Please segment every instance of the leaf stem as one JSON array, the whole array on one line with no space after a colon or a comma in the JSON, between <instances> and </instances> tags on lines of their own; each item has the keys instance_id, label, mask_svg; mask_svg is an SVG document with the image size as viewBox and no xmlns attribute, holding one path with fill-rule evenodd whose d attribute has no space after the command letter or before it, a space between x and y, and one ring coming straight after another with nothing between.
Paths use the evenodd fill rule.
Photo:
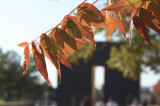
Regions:
<instances>
[{"instance_id":1,"label":"leaf stem","mask_svg":"<svg viewBox=\"0 0 160 106\"><path fill-rule=\"evenodd\" d=\"M91 4L93 5L99 0L97 0L93 3Z\"/></svg>"},{"instance_id":2,"label":"leaf stem","mask_svg":"<svg viewBox=\"0 0 160 106\"><path fill-rule=\"evenodd\" d=\"M53 30L59 26L61 25L64 20L64 18L61 22L54 27L45 32L46 33L47 33ZM78 6L72 10L68 15L72 14L77 8ZM95 4L98 0L95 0L92 4L91 6ZM81 4L85 3L87 0L84 0ZM41 36L39 36L35 39L37 39ZM31 43L31 42L30 41L30 43Z\"/></svg>"},{"instance_id":3,"label":"leaf stem","mask_svg":"<svg viewBox=\"0 0 160 106\"><path fill-rule=\"evenodd\" d=\"M64 18L61 22L54 27L49 30L44 33L46 33L50 32L50 31L55 29L56 28L61 25L61 24L64 20ZM72 10L68 15L72 14L77 8L78 6ZM88 0L86 0L82 2L82 4L86 2Z\"/></svg>"},{"instance_id":4,"label":"leaf stem","mask_svg":"<svg viewBox=\"0 0 160 106\"><path fill-rule=\"evenodd\" d=\"M128 0L127 1L137 10L137 8Z\"/></svg>"}]
</instances>

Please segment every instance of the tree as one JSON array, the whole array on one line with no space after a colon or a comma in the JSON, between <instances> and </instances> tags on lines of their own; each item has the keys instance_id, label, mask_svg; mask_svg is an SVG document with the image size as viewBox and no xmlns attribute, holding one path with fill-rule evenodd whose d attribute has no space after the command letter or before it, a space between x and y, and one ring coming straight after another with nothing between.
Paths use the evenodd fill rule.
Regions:
<instances>
[{"instance_id":1,"label":"tree","mask_svg":"<svg viewBox=\"0 0 160 106\"><path fill-rule=\"evenodd\" d=\"M49 86L50 84L48 79L48 75L44 56L46 56L56 68L59 74L61 80L60 62L72 70L72 66L68 60L68 55L73 53L74 52L78 52L78 48L80 44L81 45L88 44L88 40L89 41L93 42L96 46L96 44L91 26L95 26L101 28L105 28L107 33L106 38L107 40L112 33L113 33L116 28L121 32L125 39L126 39L126 29L130 29L130 46L131 48L131 44L133 35L133 26L136 26L135 27L140 34L144 40L145 43L147 41L150 46L151 44L148 32L147 27L151 28L157 32L160 32L160 26L159 28L160 20L160 1L158 0L109 0L108 5L106 8L102 9L102 11L100 11L93 5L99 0L96 0L93 4L87 3L86 4L86 0L84 2L80 4L67 15L64 18L58 25L42 34L35 40L34 40L30 43L24 42L20 43L19 46L21 47L25 47L24 52L25 60L23 64L24 73L25 75L27 71L29 66L29 44L31 44L33 56L37 67L39 71L42 75L48 84ZM73 16L69 15L76 10L77 10L77 12L75 16ZM127 21L126 14L130 14L130 18L129 21ZM40 41L37 39L40 38Z\"/></svg>"},{"instance_id":2,"label":"tree","mask_svg":"<svg viewBox=\"0 0 160 106\"><path fill-rule=\"evenodd\" d=\"M120 47L113 46L111 49L110 56L111 58L108 60L106 62L109 67L112 68L118 69L119 71L123 72L123 76L126 77L130 78L135 79L135 80L139 78L139 74L142 72L145 72L145 68L149 68L155 72L157 73L160 71L158 67L159 67L159 38L157 38L157 33L153 34L151 34L150 39L151 44L152 42L152 46L148 46L144 45L141 41L138 36L136 36L133 38L132 47L132 51L130 47L123 42L124 43L121 43ZM138 35L137 33L136 35Z\"/></svg>"},{"instance_id":3,"label":"tree","mask_svg":"<svg viewBox=\"0 0 160 106\"><path fill-rule=\"evenodd\" d=\"M38 93L42 91L43 89L42 85L36 82L38 80L38 76L32 76L30 75L36 72L36 68L34 63L33 58L31 58L30 67L28 70L28 74L25 76L23 76L22 71L22 65L20 64L21 60L20 56L15 52L13 51L9 51L5 53L4 54L0 48L0 87L0 94L6 96L5 99L8 100L12 100L12 98L21 99L22 96L31 96L31 98L35 97L37 94ZM28 95L31 94L33 95ZM38 88L40 89L37 89Z\"/></svg>"}]
</instances>

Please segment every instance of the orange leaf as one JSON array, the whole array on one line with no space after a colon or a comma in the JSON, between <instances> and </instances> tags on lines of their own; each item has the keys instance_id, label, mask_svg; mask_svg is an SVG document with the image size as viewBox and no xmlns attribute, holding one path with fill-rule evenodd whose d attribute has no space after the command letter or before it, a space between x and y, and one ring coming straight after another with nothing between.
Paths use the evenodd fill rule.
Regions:
<instances>
[{"instance_id":1,"label":"orange leaf","mask_svg":"<svg viewBox=\"0 0 160 106\"><path fill-rule=\"evenodd\" d=\"M126 20L125 14L123 14L119 12L115 12L115 14L118 19L124 27L129 28L129 25L127 21Z\"/></svg>"},{"instance_id":2,"label":"orange leaf","mask_svg":"<svg viewBox=\"0 0 160 106\"><path fill-rule=\"evenodd\" d=\"M159 7L155 4L152 2L151 1L148 5L147 10L151 12L154 17L159 21L159 25L160 23L160 7ZM157 0L153 0L155 1Z\"/></svg>"},{"instance_id":3,"label":"orange leaf","mask_svg":"<svg viewBox=\"0 0 160 106\"><path fill-rule=\"evenodd\" d=\"M64 46L67 53L69 53L73 54L74 52L74 50L69 46L65 43L64 42Z\"/></svg>"},{"instance_id":4,"label":"orange leaf","mask_svg":"<svg viewBox=\"0 0 160 106\"><path fill-rule=\"evenodd\" d=\"M78 14L76 16L78 22L82 27L84 29L81 29L82 35L82 37L86 38L95 43L96 43L94 39L94 35L90 24L86 21L83 15L82 16Z\"/></svg>"},{"instance_id":5,"label":"orange leaf","mask_svg":"<svg viewBox=\"0 0 160 106\"><path fill-rule=\"evenodd\" d=\"M61 73L60 64L58 60L58 67L56 68L58 72L60 79L59 83L61 83Z\"/></svg>"},{"instance_id":6,"label":"orange leaf","mask_svg":"<svg viewBox=\"0 0 160 106\"><path fill-rule=\"evenodd\" d=\"M113 18L110 23L109 21L106 27L106 32L107 34L106 41L109 37L114 31L116 27L114 23L113 25Z\"/></svg>"},{"instance_id":7,"label":"orange leaf","mask_svg":"<svg viewBox=\"0 0 160 106\"><path fill-rule=\"evenodd\" d=\"M105 18L106 20L105 19L106 27L106 35L107 33L106 41L109 37L114 31L116 27L114 24L114 19L112 18L111 20L112 14L111 12L110 14L107 14L109 15Z\"/></svg>"},{"instance_id":8,"label":"orange leaf","mask_svg":"<svg viewBox=\"0 0 160 106\"><path fill-rule=\"evenodd\" d=\"M134 17L135 16L136 16L138 12L136 11L135 11L131 13L131 16L129 20L130 22Z\"/></svg>"},{"instance_id":9,"label":"orange leaf","mask_svg":"<svg viewBox=\"0 0 160 106\"><path fill-rule=\"evenodd\" d=\"M29 44L27 42L23 42L17 45L20 47L24 47Z\"/></svg>"},{"instance_id":10,"label":"orange leaf","mask_svg":"<svg viewBox=\"0 0 160 106\"><path fill-rule=\"evenodd\" d=\"M67 54L65 49L60 47L56 42L54 43L57 49L57 52L58 60L67 67L71 69L72 69L72 67L69 61L68 60ZM60 66L56 67L57 69L58 72L58 67Z\"/></svg>"},{"instance_id":11,"label":"orange leaf","mask_svg":"<svg viewBox=\"0 0 160 106\"><path fill-rule=\"evenodd\" d=\"M26 64L26 70L28 70L29 64L29 51L30 53L29 49L29 45L25 45L27 46L24 48L24 56Z\"/></svg>"},{"instance_id":12,"label":"orange leaf","mask_svg":"<svg viewBox=\"0 0 160 106\"><path fill-rule=\"evenodd\" d=\"M71 65L65 52L66 51L61 51L63 52L58 52L58 57L60 62L67 67L72 70L73 70L72 66Z\"/></svg>"},{"instance_id":13,"label":"orange leaf","mask_svg":"<svg viewBox=\"0 0 160 106\"><path fill-rule=\"evenodd\" d=\"M83 39L76 39L76 45L85 45L89 43Z\"/></svg>"},{"instance_id":14,"label":"orange leaf","mask_svg":"<svg viewBox=\"0 0 160 106\"><path fill-rule=\"evenodd\" d=\"M77 8L77 15L78 13L81 17L82 15L84 19L91 25L96 26L101 28L105 28L105 23L104 25L105 19L105 18L103 14L101 14L101 13L96 7L89 3L84 3L80 4Z\"/></svg>"},{"instance_id":15,"label":"orange leaf","mask_svg":"<svg viewBox=\"0 0 160 106\"><path fill-rule=\"evenodd\" d=\"M148 31L145 25L141 19L140 17L136 16L133 18L133 23L135 27L143 38L144 38L144 43L146 39L151 46L151 44L149 38Z\"/></svg>"},{"instance_id":16,"label":"orange leaf","mask_svg":"<svg viewBox=\"0 0 160 106\"><path fill-rule=\"evenodd\" d=\"M76 19L72 16L66 15L68 16L65 16L63 20L64 20L61 25L62 30L65 30L71 37L76 38L82 38L82 34L79 28L80 27L79 24Z\"/></svg>"},{"instance_id":17,"label":"orange leaf","mask_svg":"<svg viewBox=\"0 0 160 106\"><path fill-rule=\"evenodd\" d=\"M160 7L160 1L158 0L150 0L159 7Z\"/></svg>"},{"instance_id":18,"label":"orange leaf","mask_svg":"<svg viewBox=\"0 0 160 106\"><path fill-rule=\"evenodd\" d=\"M152 12L150 12L145 9L141 8L139 12L139 15L141 19L147 26L160 33L160 28L158 20L150 13Z\"/></svg>"},{"instance_id":19,"label":"orange leaf","mask_svg":"<svg viewBox=\"0 0 160 106\"><path fill-rule=\"evenodd\" d=\"M68 45L73 49L77 51L78 51L77 48L76 42L75 41L71 36L66 33L68 32L64 32L66 31L59 29L61 28L56 28L53 32L52 30L51 36L63 49L64 47L64 42Z\"/></svg>"},{"instance_id":20,"label":"orange leaf","mask_svg":"<svg viewBox=\"0 0 160 106\"><path fill-rule=\"evenodd\" d=\"M47 70L44 56L43 51L41 47L36 41L32 41L32 51L35 63L37 67L37 68L41 74L48 84L50 87L50 84L48 78L48 74Z\"/></svg>"},{"instance_id":21,"label":"orange leaf","mask_svg":"<svg viewBox=\"0 0 160 106\"><path fill-rule=\"evenodd\" d=\"M115 11L123 13L127 13L136 11L137 9L141 7L144 2L144 0L120 0L116 2L114 2L109 6L103 9L102 11L106 10L111 11Z\"/></svg>"},{"instance_id":22,"label":"orange leaf","mask_svg":"<svg viewBox=\"0 0 160 106\"><path fill-rule=\"evenodd\" d=\"M116 15L114 19L115 19L114 25L119 29L119 30L123 35L126 40L126 32L124 26L117 16Z\"/></svg>"},{"instance_id":23,"label":"orange leaf","mask_svg":"<svg viewBox=\"0 0 160 106\"><path fill-rule=\"evenodd\" d=\"M26 61L24 61L23 64L23 71L24 69L23 75L26 75L27 74L26 69Z\"/></svg>"},{"instance_id":24,"label":"orange leaf","mask_svg":"<svg viewBox=\"0 0 160 106\"><path fill-rule=\"evenodd\" d=\"M45 55L51 62L51 63L57 67L58 67L57 58L58 58L57 55L57 50L55 45L53 39L52 39L49 37L44 33L42 35L41 33L40 40L40 44L43 49Z\"/></svg>"},{"instance_id":25,"label":"orange leaf","mask_svg":"<svg viewBox=\"0 0 160 106\"><path fill-rule=\"evenodd\" d=\"M63 48L64 48L64 42L61 36L61 32L60 34L61 29L60 28L57 28L53 29L53 30L50 35L52 35L49 37L52 37L57 43L58 44Z\"/></svg>"}]
</instances>

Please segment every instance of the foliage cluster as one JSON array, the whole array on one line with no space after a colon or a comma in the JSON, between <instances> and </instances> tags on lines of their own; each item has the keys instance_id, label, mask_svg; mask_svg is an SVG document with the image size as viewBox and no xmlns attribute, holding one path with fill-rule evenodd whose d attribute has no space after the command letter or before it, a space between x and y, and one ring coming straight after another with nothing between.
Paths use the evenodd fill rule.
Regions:
<instances>
[{"instance_id":1,"label":"foliage cluster","mask_svg":"<svg viewBox=\"0 0 160 106\"><path fill-rule=\"evenodd\" d=\"M157 32L160 32L160 1L158 0L109 0L108 5L106 8L102 9L102 11L100 11L93 5L99 0L96 0L93 4L87 3L86 2L87 0L80 4L72 11L67 15L64 18L58 25L42 34L36 39L31 42L32 43L24 42L21 43L17 46L24 47L24 52L25 60L23 64L24 74L24 76L27 72L29 64L29 44L31 44L32 48L32 53L37 67L39 71L42 75L48 84L49 86L50 84L48 79L48 75L46 67L45 59L44 57L46 56L56 68L59 74L61 80L61 77L60 62L72 70L72 66L68 60L68 55L78 51L79 49L78 50L79 45L83 45L88 44L88 40L89 41L93 42L96 46L96 44L91 26L95 26L101 28L105 28L107 33L106 36L106 40L111 35L116 28L122 33L125 39L126 39L126 29L130 29L130 46L131 48L131 44L133 35L133 27L135 27L140 34L144 40L145 43L146 41L151 45L147 28L146 26L150 27L151 28ZM77 12L75 16L71 16L70 14L77 9ZM130 18L128 22L125 16L126 14L130 14Z\"/></svg>"}]
</instances>

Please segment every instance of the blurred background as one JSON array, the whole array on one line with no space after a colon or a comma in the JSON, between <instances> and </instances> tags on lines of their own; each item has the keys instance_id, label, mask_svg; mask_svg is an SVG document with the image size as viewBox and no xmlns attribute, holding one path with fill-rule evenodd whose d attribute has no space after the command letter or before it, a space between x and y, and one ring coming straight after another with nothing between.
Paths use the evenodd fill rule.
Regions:
<instances>
[{"instance_id":1,"label":"blurred background","mask_svg":"<svg viewBox=\"0 0 160 106\"><path fill-rule=\"evenodd\" d=\"M61 64L62 72L62 80L61 84L58 84L58 75L54 66L46 59L51 87L48 86L36 68L32 55L30 57L31 62L29 68L28 73L25 77L23 74L22 63L24 58L23 55L23 48L16 46L20 43L25 41L30 42L40 35L58 24L63 18L66 15L71 11L79 4L83 2L83 0L4 0L0 2L0 37L1 35L0 44L0 106L92 106L108 106L109 103L114 103L120 106L133 105L133 106L142 105L156 105L160 104L159 96L160 94L160 81L159 83L160 75L160 66L159 61L160 57L159 50L160 46L158 34L149 28L151 46L144 44L143 40L135 30L134 33L134 37L132 43L132 51L129 45L129 40L124 40L124 39L117 29L106 42L105 30L94 27L93 28L95 35L95 39L97 43L96 47L91 42L86 46L79 47L80 53L70 55L69 59L73 65L74 71L70 70ZM101 10L106 5L107 1L105 0L100 0L94 5ZM86 1L93 4L94 0L93 0ZM128 33L126 38L129 38Z\"/></svg>"}]
</instances>

